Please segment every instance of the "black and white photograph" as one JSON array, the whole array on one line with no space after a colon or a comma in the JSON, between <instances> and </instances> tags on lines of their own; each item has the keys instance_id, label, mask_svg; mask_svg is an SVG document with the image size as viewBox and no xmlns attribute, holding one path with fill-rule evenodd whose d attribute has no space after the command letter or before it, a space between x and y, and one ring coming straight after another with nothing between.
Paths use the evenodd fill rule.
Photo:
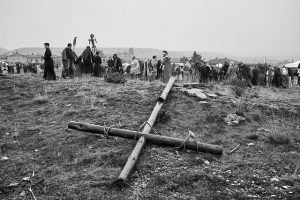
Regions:
<instances>
[{"instance_id":1,"label":"black and white photograph","mask_svg":"<svg viewBox=\"0 0 300 200\"><path fill-rule=\"evenodd\" d=\"M47 0L0 0L0 200L257 200L300 200L300 0Z\"/></svg>"}]
</instances>

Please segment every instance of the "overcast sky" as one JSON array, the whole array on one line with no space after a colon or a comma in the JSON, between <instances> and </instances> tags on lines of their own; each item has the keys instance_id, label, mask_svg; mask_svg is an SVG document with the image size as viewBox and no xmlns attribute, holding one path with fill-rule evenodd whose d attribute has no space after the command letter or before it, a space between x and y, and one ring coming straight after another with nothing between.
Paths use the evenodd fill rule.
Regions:
<instances>
[{"instance_id":1,"label":"overcast sky","mask_svg":"<svg viewBox=\"0 0 300 200\"><path fill-rule=\"evenodd\" d=\"M98 41L98 47L146 47L170 50L196 50L223 53L266 55L279 55L300 57L300 0L50 0L0 0L0 47L11 49L22 47L35 47L42 46L44 42L49 42L51 46L62 47L73 40L74 35L78 37L77 45L82 47L88 45L88 38L91 33L95 34Z\"/></svg>"}]
</instances>

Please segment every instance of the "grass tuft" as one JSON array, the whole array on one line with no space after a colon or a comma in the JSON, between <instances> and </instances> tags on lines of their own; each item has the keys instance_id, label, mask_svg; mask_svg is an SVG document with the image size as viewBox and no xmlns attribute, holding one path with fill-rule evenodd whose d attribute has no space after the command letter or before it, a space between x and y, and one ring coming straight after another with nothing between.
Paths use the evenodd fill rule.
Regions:
<instances>
[{"instance_id":1,"label":"grass tuft","mask_svg":"<svg viewBox=\"0 0 300 200\"><path fill-rule=\"evenodd\" d=\"M72 116L78 114L78 111L76 110L67 110L69 111L65 111L63 115L66 117L68 116Z\"/></svg>"},{"instance_id":2,"label":"grass tuft","mask_svg":"<svg viewBox=\"0 0 300 200\"><path fill-rule=\"evenodd\" d=\"M270 143L278 145L288 145L292 143L292 139L290 135L291 134L283 133L277 133L269 136Z\"/></svg>"}]
</instances>

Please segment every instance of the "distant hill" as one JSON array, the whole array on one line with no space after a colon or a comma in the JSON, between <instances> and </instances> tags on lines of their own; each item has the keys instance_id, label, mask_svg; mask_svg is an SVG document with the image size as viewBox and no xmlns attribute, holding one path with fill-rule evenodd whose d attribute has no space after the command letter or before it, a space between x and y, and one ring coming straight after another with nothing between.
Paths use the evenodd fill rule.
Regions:
<instances>
[{"instance_id":1,"label":"distant hill","mask_svg":"<svg viewBox=\"0 0 300 200\"><path fill-rule=\"evenodd\" d=\"M135 56L142 59L145 58L152 58L153 55L157 55L159 57L163 56L162 55L162 50L150 48L134 48ZM44 48L30 47L23 47L25 48L20 48L16 49L6 52L8 54L12 54L17 51L21 54L27 55L36 54L40 54L40 55L44 54ZM171 57L175 58L188 57L192 56L193 52L194 51L168 51L170 56ZM129 48L102 48L99 50L102 50L105 54L110 56L111 55L115 53L122 52L120 53L127 52L128 52ZM212 59L216 57L226 57L226 55L218 54L219 53L200 52L196 51L199 53L206 59ZM51 47L52 54L56 55L60 55L64 48L53 47L52 49ZM76 47L75 50L76 54L80 55L83 52L84 48L80 47Z\"/></svg>"},{"instance_id":2,"label":"distant hill","mask_svg":"<svg viewBox=\"0 0 300 200\"><path fill-rule=\"evenodd\" d=\"M240 62L240 61L248 63L264 62L265 57L259 57L241 56L229 55L211 52L205 52L197 51L197 53L201 54L203 58L207 61L217 58L224 58L226 57L234 60ZM158 57L162 57L162 50L151 48L134 48L134 52L135 56L141 59L148 58L152 58L153 55L157 55ZM45 50L41 47L42 48L34 47L26 47L8 51L4 49L2 53L2 48L0 48L0 55L4 53L8 54L12 54L17 51L21 54L28 55L35 54L43 55ZM128 52L129 48L102 48L99 50L102 50L106 56L111 56L115 53L122 52L120 53ZM187 57L191 57L194 51L168 51L171 58L182 58L183 56ZM53 55L60 55L64 48L52 47L51 50ZM279 63L280 59L273 57L266 57L268 63L274 63L272 64ZM84 47L75 47L75 51L77 55L81 55L84 50Z\"/></svg>"},{"instance_id":3,"label":"distant hill","mask_svg":"<svg viewBox=\"0 0 300 200\"><path fill-rule=\"evenodd\" d=\"M6 54L4 53L8 52L8 50L4 48L0 47L0 55L2 54Z\"/></svg>"}]
</instances>

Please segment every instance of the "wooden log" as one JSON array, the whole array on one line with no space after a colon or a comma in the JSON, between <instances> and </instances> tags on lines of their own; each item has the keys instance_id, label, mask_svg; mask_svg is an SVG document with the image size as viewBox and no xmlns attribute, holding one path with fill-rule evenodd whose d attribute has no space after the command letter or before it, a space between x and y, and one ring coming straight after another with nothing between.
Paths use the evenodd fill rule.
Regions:
<instances>
[{"instance_id":1,"label":"wooden log","mask_svg":"<svg viewBox=\"0 0 300 200\"><path fill-rule=\"evenodd\" d=\"M174 78L176 77L171 77L169 80L169 81L164 90L162 94L162 95L156 100L160 102L164 102L166 99L169 92L174 84L176 79Z\"/></svg>"},{"instance_id":2,"label":"wooden log","mask_svg":"<svg viewBox=\"0 0 300 200\"><path fill-rule=\"evenodd\" d=\"M185 141L185 139L182 139L164 136L159 135L149 134L141 132L127 130L123 129L111 128L107 131L109 136L114 136L129 139L133 139L137 140L140 138L145 138L147 142L156 145L174 147L178 147L182 145ZM198 142L197 143L193 141L192 142L188 141L185 144L185 149L189 150L198 151L209 153L217 155L222 155L222 146L210 144ZM87 132L99 134L104 134L105 132L105 128L107 127L80 122L74 122L72 121L68 123L68 128L84 132Z\"/></svg>"},{"instance_id":3,"label":"wooden log","mask_svg":"<svg viewBox=\"0 0 300 200\"><path fill-rule=\"evenodd\" d=\"M124 167L117 180L117 182L118 182L122 183L126 181L129 175L136 164L140 154L146 142L145 136L141 136L138 141L136 145L128 159ZM172 87L175 82L175 77L171 77L169 80L167 85L164 90L162 94L157 100L156 106L154 108L142 132L144 134L149 134L151 130L151 128L154 124L158 114L168 94Z\"/></svg>"},{"instance_id":4,"label":"wooden log","mask_svg":"<svg viewBox=\"0 0 300 200\"><path fill-rule=\"evenodd\" d=\"M194 88L202 87L202 88L207 86L207 84L203 83L185 83L184 82L183 87L196 87Z\"/></svg>"}]
</instances>

